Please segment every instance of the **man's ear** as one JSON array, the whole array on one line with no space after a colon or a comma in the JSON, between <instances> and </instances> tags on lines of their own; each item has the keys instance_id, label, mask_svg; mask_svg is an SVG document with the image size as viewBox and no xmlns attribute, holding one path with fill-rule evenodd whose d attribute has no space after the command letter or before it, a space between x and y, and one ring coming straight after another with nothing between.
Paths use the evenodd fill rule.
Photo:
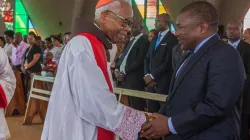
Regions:
<instances>
[{"instance_id":1,"label":"man's ear","mask_svg":"<svg viewBox=\"0 0 250 140\"><path fill-rule=\"evenodd\" d=\"M202 34L203 33L207 32L208 28L208 24L203 22L201 23L200 24Z\"/></svg>"},{"instance_id":2,"label":"man's ear","mask_svg":"<svg viewBox=\"0 0 250 140\"><path fill-rule=\"evenodd\" d=\"M100 22L101 24L105 24L108 16L109 16L109 12L102 12L100 16Z\"/></svg>"}]
</instances>

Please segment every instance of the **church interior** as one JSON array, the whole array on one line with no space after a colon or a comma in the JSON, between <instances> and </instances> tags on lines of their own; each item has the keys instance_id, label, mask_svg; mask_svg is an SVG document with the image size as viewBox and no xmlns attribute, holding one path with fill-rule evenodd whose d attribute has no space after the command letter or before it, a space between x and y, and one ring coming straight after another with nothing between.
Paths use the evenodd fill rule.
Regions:
<instances>
[{"instance_id":1,"label":"church interior","mask_svg":"<svg viewBox=\"0 0 250 140\"><path fill-rule=\"evenodd\" d=\"M2 20L0 20L0 46L4 48L17 40L21 39L19 43L24 41L28 46L31 39L30 36L34 37L36 46L40 46L41 54L39 59L42 70L32 73L35 74L28 77L24 74L20 64L11 63L16 79L16 87L13 98L5 109L5 116L10 133L10 140L40 140L42 133L47 110L53 85L59 64L60 57L63 53L64 48L72 37L72 31L76 17L83 17L90 21L94 21L96 6L99 0L0 0L0 8ZM175 35L177 31L176 22L181 9L191 3L199 1L200 0L128 0L132 6L133 12L133 19L140 19L143 24L142 35L149 39L152 34L152 38L159 36L156 30L156 25L158 15L167 14L171 19L168 26L170 31ZM157 101L160 106L168 96L167 94L157 93L152 94L145 86L141 88L133 87L125 87L121 86L125 77L120 73L116 73L116 63L119 63L119 58L124 54L126 43L119 43L110 51L111 59L111 69L113 78L114 92L117 96L117 100L121 103L141 111L149 112L153 113L155 108L152 111L147 104L152 100ZM212 4L217 9L219 17L217 33L223 41L228 42L227 29L228 23L233 20L239 21L242 26L241 33L241 37L245 42L250 43L250 0L201 0ZM7 53L8 57L13 57L13 55ZM124 63L120 62L120 70ZM129 57L124 56L128 63ZM130 100L129 97L134 97L134 101ZM60 51L52 48L61 48ZM140 73L144 74L143 69ZM250 61L250 55L247 56Z\"/></svg>"}]
</instances>

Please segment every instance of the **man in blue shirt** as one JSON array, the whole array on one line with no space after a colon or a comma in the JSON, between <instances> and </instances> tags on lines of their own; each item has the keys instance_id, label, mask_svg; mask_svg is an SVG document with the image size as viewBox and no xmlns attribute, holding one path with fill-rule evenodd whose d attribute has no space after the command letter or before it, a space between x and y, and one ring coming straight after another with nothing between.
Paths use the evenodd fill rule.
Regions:
<instances>
[{"instance_id":1,"label":"man in blue shirt","mask_svg":"<svg viewBox=\"0 0 250 140\"><path fill-rule=\"evenodd\" d=\"M190 52L186 58L175 71L170 86L169 95L165 103L160 110L158 114L153 114L153 120L143 126L141 134L143 137L152 138L156 138L164 136L168 140L181 140L185 139L194 140L240 140L240 120L242 97L242 90L246 76L241 58L236 50L228 44L219 39L219 36L216 34L218 25L218 13L215 7L210 3L203 1L198 1L190 4L182 9L177 19L177 30L176 34L183 50Z\"/></svg>"}]
</instances>

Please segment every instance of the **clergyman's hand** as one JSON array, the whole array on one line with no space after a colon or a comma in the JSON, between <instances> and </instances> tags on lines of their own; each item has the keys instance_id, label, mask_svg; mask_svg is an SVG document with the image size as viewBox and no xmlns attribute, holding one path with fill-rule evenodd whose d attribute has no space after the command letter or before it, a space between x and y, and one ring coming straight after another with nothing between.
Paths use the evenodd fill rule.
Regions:
<instances>
[{"instance_id":1,"label":"clergyman's hand","mask_svg":"<svg viewBox=\"0 0 250 140\"><path fill-rule=\"evenodd\" d=\"M119 81L123 82L125 78L126 74L122 72L120 72L118 77L118 81Z\"/></svg>"},{"instance_id":2,"label":"clergyman's hand","mask_svg":"<svg viewBox=\"0 0 250 140\"><path fill-rule=\"evenodd\" d=\"M154 118L153 120L148 122L147 124L143 125L141 132L141 137L146 137L147 139L154 138L159 138L170 134L170 132L168 124L168 117L158 114L153 114Z\"/></svg>"},{"instance_id":3,"label":"clergyman's hand","mask_svg":"<svg viewBox=\"0 0 250 140\"><path fill-rule=\"evenodd\" d=\"M153 80L147 84L147 86L152 88L156 86L156 84Z\"/></svg>"},{"instance_id":4,"label":"clergyman's hand","mask_svg":"<svg viewBox=\"0 0 250 140\"><path fill-rule=\"evenodd\" d=\"M147 85L152 81L153 81L152 77L149 75L148 75L144 77L144 80Z\"/></svg>"}]
</instances>

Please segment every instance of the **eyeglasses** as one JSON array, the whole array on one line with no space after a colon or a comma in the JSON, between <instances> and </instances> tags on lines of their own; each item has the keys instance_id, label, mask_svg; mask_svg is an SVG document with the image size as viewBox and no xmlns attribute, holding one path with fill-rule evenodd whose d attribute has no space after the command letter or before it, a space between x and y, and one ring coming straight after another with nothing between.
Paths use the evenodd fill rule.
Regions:
<instances>
[{"instance_id":1,"label":"eyeglasses","mask_svg":"<svg viewBox=\"0 0 250 140\"><path fill-rule=\"evenodd\" d=\"M121 19L122 21L121 27L122 26L124 28L128 27L127 26L131 27L133 25L131 21L129 19L125 18L120 15L113 12L109 10L105 11L108 12L109 12L113 14L117 17Z\"/></svg>"}]
</instances>

